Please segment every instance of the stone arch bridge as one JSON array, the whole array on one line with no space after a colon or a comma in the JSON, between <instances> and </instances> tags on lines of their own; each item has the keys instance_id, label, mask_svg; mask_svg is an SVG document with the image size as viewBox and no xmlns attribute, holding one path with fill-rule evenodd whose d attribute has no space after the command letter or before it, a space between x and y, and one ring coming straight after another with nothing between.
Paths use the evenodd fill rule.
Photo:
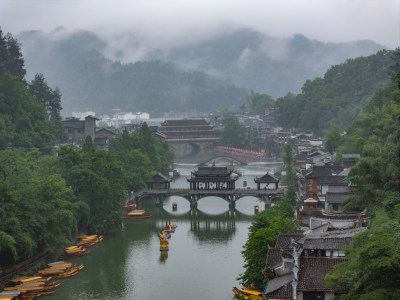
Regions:
<instances>
[{"instance_id":1,"label":"stone arch bridge","mask_svg":"<svg viewBox=\"0 0 400 300\"><path fill-rule=\"evenodd\" d=\"M244 197L252 196L257 198L266 203L266 207L270 205L274 201L284 196L284 190L280 189L274 190L241 189L229 190L201 190L179 189L169 189L165 190L146 190L136 193L133 198L133 200L137 205L146 198L153 198L158 206L162 206L165 199L170 196L179 196L190 202L190 206L193 208L197 207L198 201L205 197L214 196L218 197L229 203L229 207L235 207L235 202Z\"/></svg>"}]
</instances>

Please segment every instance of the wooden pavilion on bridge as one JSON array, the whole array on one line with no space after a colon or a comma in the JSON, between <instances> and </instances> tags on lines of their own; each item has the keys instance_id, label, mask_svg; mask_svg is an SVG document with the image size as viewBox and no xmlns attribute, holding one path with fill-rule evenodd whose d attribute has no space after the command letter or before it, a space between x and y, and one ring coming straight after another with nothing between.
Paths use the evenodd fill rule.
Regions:
<instances>
[{"instance_id":1,"label":"wooden pavilion on bridge","mask_svg":"<svg viewBox=\"0 0 400 300\"><path fill-rule=\"evenodd\" d=\"M227 167L217 167L214 166L210 167L199 167L197 171L191 173L191 178L186 179L190 184L190 190L234 190L236 178L231 177L232 173Z\"/></svg>"},{"instance_id":2,"label":"wooden pavilion on bridge","mask_svg":"<svg viewBox=\"0 0 400 300\"><path fill-rule=\"evenodd\" d=\"M170 184L171 180L164 175L160 173L157 173L152 177L146 180L148 190L156 190L154 189L161 190L169 190L170 188Z\"/></svg>"},{"instance_id":3,"label":"wooden pavilion on bridge","mask_svg":"<svg viewBox=\"0 0 400 300\"><path fill-rule=\"evenodd\" d=\"M277 190L278 188L279 183L279 179L267 173L263 176L259 178L255 178L254 180L257 184L257 190L262 190L260 189L269 190Z\"/></svg>"}]
</instances>

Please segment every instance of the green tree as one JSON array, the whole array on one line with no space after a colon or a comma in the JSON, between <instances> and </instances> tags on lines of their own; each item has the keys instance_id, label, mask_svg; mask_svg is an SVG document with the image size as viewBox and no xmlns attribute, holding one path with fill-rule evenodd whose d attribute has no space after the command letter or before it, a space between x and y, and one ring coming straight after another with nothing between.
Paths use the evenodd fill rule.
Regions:
<instances>
[{"instance_id":1,"label":"green tree","mask_svg":"<svg viewBox=\"0 0 400 300\"><path fill-rule=\"evenodd\" d=\"M245 127L239 123L239 121L235 116L231 116L223 119L222 123L224 127L222 134L222 138L219 145L230 147L238 148L242 149L246 149L247 145L247 136Z\"/></svg>"},{"instance_id":2,"label":"green tree","mask_svg":"<svg viewBox=\"0 0 400 300\"><path fill-rule=\"evenodd\" d=\"M345 300L360 299L372 299L376 300L397 299L400 297L400 288L398 283L400 282L400 220L400 205L395 205L395 218L391 218L383 211L379 211L375 219L372 221L371 228L353 237L352 244L346 255L347 261L335 267L335 272L331 275L327 275L326 278L328 285L344 293L339 296L339 299Z\"/></svg>"},{"instance_id":3,"label":"green tree","mask_svg":"<svg viewBox=\"0 0 400 300\"><path fill-rule=\"evenodd\" d=\"M87 204L90 210L88 218L87 227L89 231L98 233L111 226L121 226L122 222L121 216L122 206L127 197L126 188L126 177L125 172L119 162L115 160L111 153L104 151L95 150L91 145L91 139L87 139L85 143L85 151L81 154L75 148L62 146L58 153L60 160L60 168L68 186L70 186L78 200ZM71 168L64 168L69 165Z\"/></svg>"},{"instance_id":4,"label":"green tree","mask_svg":"<svg viewBox=\"0 0 400 300\"><path fill-rule=\"evenodd\" d=\"M296 229L297 225L293 218L294 210L294 206L296 201L294 187L290 187L285 197L274 206L261 212L254 217L250 230L247 241L242 252L245 264L245 269L244 273L240 275L238 279L246 286L251 286L262 287L265 283L266 279L261 272L265 265L268 248L274 246L279 233L289 233Z\"/></svg>"},{"instance_id":5,"label":"green tree","mask_svg":"<svg viewBox=\"0 0 400 300\"><path fill-rule=\"evenodd\" d=\"M289 144L286 144L282 156L284 164L284 169L286 173L282 181L286 184L290 186L291 185L295 186L297 184L297 180L296 171L293 167L293 151Z\"/></svg>"},{"instance_id":6,"label":"green tree","mask_svg":"<svg viewBox=\"0 0 400 300\"><path fill-rule=\"evenodd\" d=\"M267 94L263 94L255 93L252 91L250 95L247 97L246 102L246 107L249 112L258 113L264 113L265 110L269 108L274 107L274 102L273 98L269 95Z\"/></svg>"},{"instance_id":7,"label":"green tree","mask_svg":"<svg viewBox=\"0 0 400 300\"><path fill-rule=\"evenodd\" d=\"M20 47L20 45L16 39L8 32L4 37L1 29L0 27L0 68L4 68L6 70L11 74L20 78L23 79L27 71L24 68L24 61L22 53Z\"/></svg>"},{"instance_id":8,"label":"green tree","mask_svg":"<svg viewBox=\"0 0 400 300\"><path fill-rule=\"evenodd\" d=\"M326 134L325 139L325 144L328 151L332 154L334 153L334 152L340 144L340 137L341 129L339 126L335 125L333 125L328 133Z\"/></svg>"}]
</instances>

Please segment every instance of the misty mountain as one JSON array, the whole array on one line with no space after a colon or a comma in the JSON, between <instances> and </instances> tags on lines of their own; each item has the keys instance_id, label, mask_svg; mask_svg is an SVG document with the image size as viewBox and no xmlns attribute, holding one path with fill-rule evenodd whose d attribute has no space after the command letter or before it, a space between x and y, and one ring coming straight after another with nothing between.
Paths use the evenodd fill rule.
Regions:
<instances>
[{"instance_id":1,"label":"misty mountain","mask_svg":"<svg viewBox=\"0 0 400 300\"><path fill-rule=\"evenodd\" d=\"M260 93L266 93L276 98L284 95L289 92L298 93L305 81L322 75L333 65L345 62L346 59L372 55L385 47L370 41L359 41L347 43L327 43L311 40L299 33L290 38L274 38L250 29L240 29L214 38L193 46L170 50L149 55L149 57L174 62L181 66L203 71L209 74L223 78L228 78L236 85L245 87Z\"/></svg>"},{"instance_id":2,"label":"misty mountain","mask_svg":"<svg viewBox=\"0 0 400 300\"><path fill-rule=\"evenodd\" d=\"M42 73L50 86L57 86L61 89L62 95L63 114L68 115L73 111L90 109L100 114L112 114L112 108L119 107L126 111L144 111L149 112L153 115L162 112L173 111L177 112L194 111L206 112L219 110L223 108L236 109L245 102L247 91L223 80L215 78L199 71L192 71L184 70L172 63L155 60L124 64L105 58L103 53L107 44L91 33L82 31L68 34L62 30L48 34L38 31L23 32L18 37L24 55L28 81L37 73Z\"/></svg>"},{"instance_id":3,"label":"misty mountain","mask_svg":"<svg viewBox=\"0 0 400 300\"><path fill-rule=\"evenodd\" d=\"M385 47L370 41L360 41L348 43L325 43L311 40L299 34L289 38L274 38L250 29L241 29L221 34L194 44L174 46L164 49L149 46L137 36L127 34L121 42L113 41L105 42L93 33L83 31L72 33L60 29L48 34L39 31L23 32L18 36L25 57L28 74L28 78L39 72L44 74L50 86L59 86L63 94L64 114L73 110L94 109L108 114L113 106L119 106L126 110L157 112L173 110L183 111L188 110L210 111L223 108L236 108L245 102L246 91L237 86L260 93L267 93L276 98L285 95L289 92L298 93L305 81L322 75L333 65L341 63L348 59L372 54ZM120 63L130 61L135 63Z\"/></svg>"}]
</instances>

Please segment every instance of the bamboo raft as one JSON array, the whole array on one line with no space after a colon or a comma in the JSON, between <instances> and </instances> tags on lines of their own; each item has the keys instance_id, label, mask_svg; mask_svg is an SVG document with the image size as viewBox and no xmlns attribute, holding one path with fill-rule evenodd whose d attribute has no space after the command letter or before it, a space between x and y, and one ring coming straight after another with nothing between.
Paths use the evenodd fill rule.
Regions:
<instances>
[{"instance_id":1,"label":"bamboo raft","mask_svg":"<svg viewBox=\"0 0 400 300\"><path fill-rule=\"evenodd\" d=\"M64 251L64 252L60 257L60 259L67 259L71 258L85 255L91 252L91 250L87 248L101 242L103 240L103 236L101 235L94 235L86 236L88 235L83 235L81 236L80 236L77 243L73 246L67 247Z\"/></svg>"},{"instance_id":2,"label":"bamboo raft","mask_svg":"<svg viewBox=\"0 0 400 300\"><path fill-rule=\"evenodd\" d=\"M0 299L33 299L40 296L47 295L54 293L55 291L54 289L60 285L60 283L55 281L51 281L51 277L46 278L39 276L24 276L12 280L11 283L14 286L6 287L0 294Z\"/></svg>"},{"instance_id":3,"label":"bamboo raft","mask_svg":"<svg viewBox=\"0 0 400 300\"><path fill-rule=\"evenodd\" d=\"M31 276L24 276L13 279L10 282L10 286L5 288L0 294L0 300L9 299L9 300L18 299L33 299L41 296L53 294L55 290L60 284L58 281L52 281L55 279L60 279L69 277L77 274L84 266L83 264L76 266L71 263L60 261L58 262L50 263L47 268L38 271L38 274Z\"/></svg>"},{"instance_id":4,"label":"bamboo raft","mask_svg":"<svg viewBox=\"0 0 400 300\"><path fill-rule=\"evenodd\" d=\"M78 266L73 266L72 263L68 263L61 261L62 262L58 262L50 264L48 268L41 270L37 273L43 277L50 277L56 279L58 279L70 277L75 275L82 269L83 269L84 265L82 264Z\"/></svg>"},{"instance_id":5,"label":"bamboo raft","mask_svg":"<svg viewBox=\"0 0 400 300\"><path fill-rule=\"evenodd\" d=\"M89 236L83 235L79 237L79 240L75 245L79 247L86 247L86 248L94 245L102 241L103 240L103 236L101 235L93 235Z\"/></svg>"}]
</instances>

